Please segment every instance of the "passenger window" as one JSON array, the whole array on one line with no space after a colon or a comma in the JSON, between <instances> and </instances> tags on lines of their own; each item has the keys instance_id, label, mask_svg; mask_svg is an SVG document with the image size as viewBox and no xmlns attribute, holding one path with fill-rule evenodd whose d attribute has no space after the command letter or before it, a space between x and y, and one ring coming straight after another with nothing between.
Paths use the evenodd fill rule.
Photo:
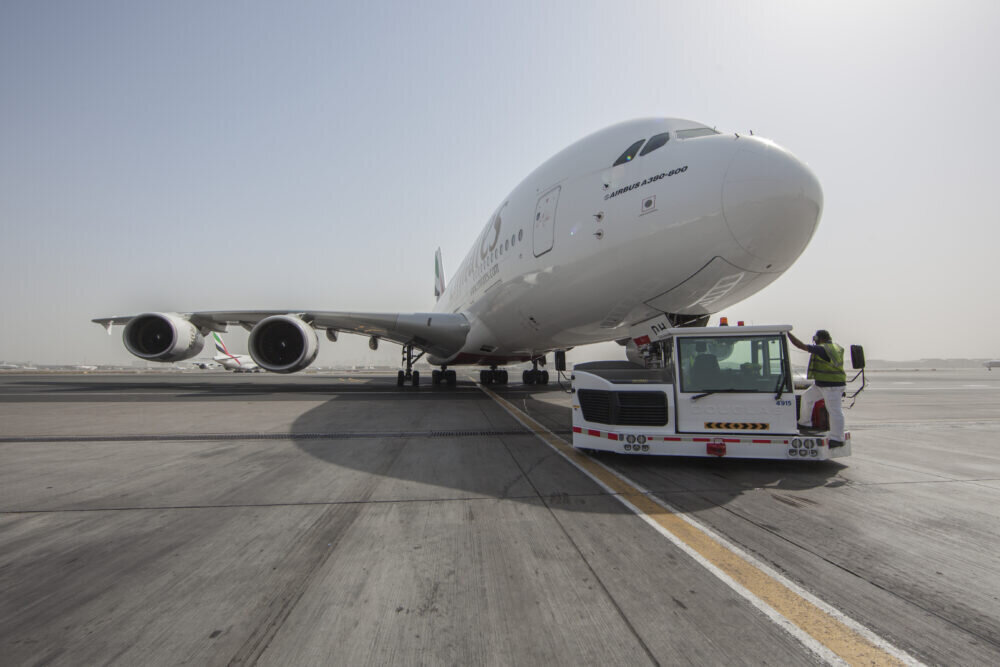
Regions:
<instances>
[{"instance_id":1,"label":"passenger window","mask_svg":"<svg viewBox=\"0 0 1000 667\"><path fill-rule=\"evenodd\" d=\"M644 156L662 146L669 140L669 133L656 134L649 140L641 151L640 156Z\"/></svg>"},{"instance_id":2,"label":"passenger window","mask_svg":"<svg viewBox=\"0 0 1000 667\"><path fill-rule=\"evenodd\" d=\"M633 144L615 161L613 166L618 166L632 161L638 152L645 140L639 140Z\"/></svg>"}]
</instances>

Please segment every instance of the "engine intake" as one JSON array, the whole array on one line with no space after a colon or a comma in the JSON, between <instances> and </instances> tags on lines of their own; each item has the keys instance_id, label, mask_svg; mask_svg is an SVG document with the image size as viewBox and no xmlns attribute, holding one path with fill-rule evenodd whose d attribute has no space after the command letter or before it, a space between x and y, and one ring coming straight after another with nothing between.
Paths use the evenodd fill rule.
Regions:
<instances>
[{"instance_id":1,"label":"engine intake","mask_svg":"<svg viewBox=\"0 0 1000 667\"><path fill-rule=\"evenodd\" d=\"M308 367L316 358L318 351L318 340L315 332L310 325L297 317L286 315L276 315L264 319L255 325L250 334L248 342L250 355L258 365L268 371L280 373L293 373Z\"/></svg>"},{"instance_id":2,"label":"engine intake","mask_svg":"<svg viewBox=\"0 0 1000 667\"><path fill-rule=\"evenodd\" d=\"M132 318L124 328L123 341L126 348L131 354L145 360L161 362L174 362L188 359L200 354L204 345L204 338L196 327L176 313L145 313Z\"/></svg>"}]
</instances>

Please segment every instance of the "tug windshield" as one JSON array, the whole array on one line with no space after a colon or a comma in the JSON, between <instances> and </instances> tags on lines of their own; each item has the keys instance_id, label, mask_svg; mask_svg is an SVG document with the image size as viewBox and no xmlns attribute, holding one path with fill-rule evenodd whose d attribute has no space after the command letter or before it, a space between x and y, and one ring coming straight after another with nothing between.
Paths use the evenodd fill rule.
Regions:
<instances>
[{"instance_id":1,"label":"tug windshield","mask_svg":"<svg viewBox=\"0 0 1000 667\"><path fill-rule=\"evenodd\" d=\"M788 370L787 351L782 335L768 335L683 337L677 338L681 392L689 393L697 392L774 393L791 390Z\"/></svg>"}]
</instances>

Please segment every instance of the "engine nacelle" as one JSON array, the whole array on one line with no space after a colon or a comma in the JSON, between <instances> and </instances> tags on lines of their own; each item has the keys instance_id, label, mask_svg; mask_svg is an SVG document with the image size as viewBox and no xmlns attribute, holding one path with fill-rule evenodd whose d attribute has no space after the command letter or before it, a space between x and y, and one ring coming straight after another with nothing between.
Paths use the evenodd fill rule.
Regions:
<instances>
[{"instance_id":1,"label":"engine nacelle","mask_svg":"<svg viewBox=\"0 0 1000 667\"><path fill-rule=\"evenodd\" d=\"M279 373L293 373L308 367L315 359L318 353L318 341L316 333L311 326L299 318L288 315L277 315L265 318L256 324L251 331L248 342L250 355L258 365L268 371Z\"/></svg>"},{"instance_id":2,"label":"engine nacelle","mask_svg":"<svg viewBox=\"0 0 1000 667\"><path fill-rule=\"evenodd\" d=\"M204 347L204 338L195 326L176 313L144 313L131 319L124 328L123 341L126 348L130 353L142 359L160 362L174 362L189 359L199 354Z\"/></svg>"}]
</instances>

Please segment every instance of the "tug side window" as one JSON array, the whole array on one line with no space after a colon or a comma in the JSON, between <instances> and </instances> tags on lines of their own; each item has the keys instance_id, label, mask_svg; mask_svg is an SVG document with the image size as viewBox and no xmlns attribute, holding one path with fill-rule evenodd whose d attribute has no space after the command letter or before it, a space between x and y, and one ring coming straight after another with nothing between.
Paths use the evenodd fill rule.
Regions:
<instances>
[{"instance_id":1,"label":"tug side window","mask_svg":"<svg viewBox=\"0 0 1000 667\"><path fill-rule=\"evenodd\" d=\"M637 155L645 140L639 140L633 144L615 161L613 166L618 166L632 161Z\"/></svg>"}]
</instances>

